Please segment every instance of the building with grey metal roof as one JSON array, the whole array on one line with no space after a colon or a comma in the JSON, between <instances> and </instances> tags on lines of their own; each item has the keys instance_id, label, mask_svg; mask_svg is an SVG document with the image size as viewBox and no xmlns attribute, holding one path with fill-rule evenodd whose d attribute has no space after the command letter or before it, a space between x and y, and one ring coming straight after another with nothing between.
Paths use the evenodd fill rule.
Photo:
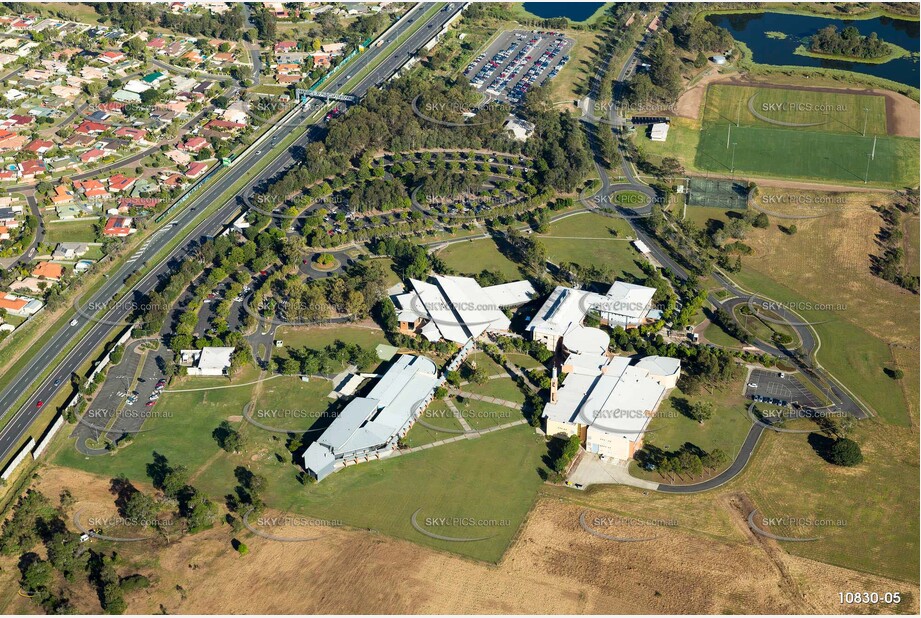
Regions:
<instances>
[{"instance_id":1,"label":"building with grey metal roof","mask_svg":"<svg viewBox=\"0 0 921 618\"><path fill-rule=\"evenodd\" d=\"M433 362L423 356L399 355L367 395L352 399L317 440L309 446L304 455L304 466L307 472L319 481L344 465L385 457L393 453L399 439L405 435L433 398L435 390L444 382Z\"/></svg>"}]
</instances>

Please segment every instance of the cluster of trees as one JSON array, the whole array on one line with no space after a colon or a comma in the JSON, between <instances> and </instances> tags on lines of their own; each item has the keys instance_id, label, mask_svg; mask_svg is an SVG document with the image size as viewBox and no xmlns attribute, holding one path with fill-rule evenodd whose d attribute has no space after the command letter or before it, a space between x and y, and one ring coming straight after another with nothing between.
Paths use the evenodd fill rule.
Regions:
<instances>
[{"instance_id":1,"label":"cluster of trees","mask_svg":"<svg viewBox=\"0 0 921 618\"><path fill-rule=\"evenodd\" d=\"M527 178L535 194L550 190L568 192L576 188L590 169L591 163L586 140L577 120L555 108L545 92L539 88L529 92L521 113L536 126L534 135L524 145L512 139L501 129L509 111L501 106L489 106L477 111L476 122L454 127L461 111L475 107L474 91L461 82L450 84L411 75L395 82L387 89L373 90L343 117L333 121L324 140L309 144L305 149L300 163L263 189L267 202L282 204L291 195L316 182L372 159L379 152L403 152L437 148L460 149L482 149L508 153L521 153L531 158L535 172ZM423 115L440 120L439 115L453 120L444 124L427 120L414 111L412 101ZM416 183L424 180L415 173L411 179ZM360 205L361 195L349 203ZM469 185L469 176L464 184Z\"/></svg>"},{"instance_id":2,"label":"cluster of trees","mask_svg":"<svg viewBox=\"0 0 921 618\"><path fill-rule=\"evenodd\" d=\"M848 26L839 32L837 26L830 25L821 29L809 38L809 47L812 52L823 54L865 59L879 58L888 55L892 49L890 45L878 38L877 32L873 32L868 36L862 36L856 27Z\"/></svg>"},{"instance_id":3,"label":"cluster of trees","mask_svg":"<svg viewBox=\"0 0 921 618\"><path fill-rule=\"evenodd\" d=\"M882 249L881 255L871 257L871 271L877 276L887 281L917 294L919 290L919 276L911 274L905 263L905 254L903 246L902 214L917 214L919 210L918 191L911 191L902 194L892 204L877 208L883 220L883 225L877 235L877 243Z\"/></svg>"},{"instance_id":4,"label":"cluster of trees","mask_svg":"<svg viewBox=\"0 0 921 618\"><path fill-rule=\"evenodd\" d=\"M345 343L339 339L321 349L314 349L303 347L298 349L287 347L287 357L278 357L274 359L275 368L279 373L289 375L315 375L320 374L327 375L336 373L349 364L353 364L361 371L366 371L379 363L379 359L374 349L366 348L354 343Z\"/></svg>"},{"instance_id":5,"label":"cluster of trees","mask_svg":"<svg viewBox=\"0 0 921 618\"><path fill-rule=\"evenodd\" d=\"M542 242L531 235L524 235L513 226L509 226L504 234L505 246L510 259L521 264L534 274L544 273L547 256L546 249Z\"/></svg>"},{"instance_id":6,"label":"cluster of trees","mask_svg":"<svg viewBox=\"0 0 921 618\"><path fill-rule=\"evenodd\" d=\"M373 260L363 259L348 266L342 275L335 277L305 281L296 273L292 273L279 269L268 276L254 293L250 303L251 310L267 317L278 317L290 323L318 323L328 320L334 312L352 319L362 319L368 316L373 308L385 294L386 280L386 270L384 265Z\"/></svg>"},{"instance_id":7,"label":"cluster of trees","mask_svg":"<svg viewBox=\"0 0 921 618\"><path fill-rule=\"evenodd\" d=\"M685 346L681 349L686 350L685 356L682 360L682 374L679 380L679 387L684 393L691 394L699 393L703 390L715 390L724 386L740 375L741 370L734 355L729 351L723 349L706 346Z\"/></svg>"},{"instance_id":8,"label":"cluster of trees","mask_svg":"<svg viewBox=\"0 0 921 618\"><path fill-rule=\"evenodd\" d=\"M354 186L348 195L348 202L352 209L359 212L378 211L384 211L411 207L411 203L403 183L394 179L378 179L361 182Z\"/></svg>"},{"instance_id":9,"label":"cluster of trees","mask_svg":"<svg viewBox=\"0 0 921 618\"><path fill-rule=\"evenodd\" d=\"M115 3L95 2L90 4L99 15L114 25L132 33L154 26L195 36L200 36L230 40L237 40L241 39L244 23L242 6L234 6L231 10L218 15L206 10L187 14L183 13L177 14L162 10L154 4L132 3Z\"/></svg>"},{"instance_id":10,"label":"cluster of trees","mask_svg":"<svg viewBox=\"0 0 921 618\"><path fill-rule=\"evenodd\" d=\"M744 343L751 343L752 339L751 335L745 330L738 323L729 312L719 307L712 315L711 321L716 324L732 337Z\"/></svg>"},{"instance_id":11,"label":"cluster of trees","mask_svg":"<svg viewBox=\"0 0 921 618\"><path fill-rule=\"evenodd\" d=\"M650 66L647 71L639 71L629 80L626 95L628 103L639 106L655 103L669 104L675 102L683 89L683 75L684 67L681 54L697 52L696 60L692 63L699 68L706 64L706 51L724 50L733 46L733 39L726 29L715 26L704 20L695 20L690 12L679 10L671 14L646 54L646 59Z\"/></svg>"},{"instance_id":12,"label":"cluster of trees","mask_svg":"<svg viewBox=\"0 0 921 618\"><path fill-rule=\"evenodd\" d=\"M411 278L425 280L431 270L447 275L448 269L438 257L428 253L425 248L405 239L388 237L373 240L370 246L372 252L378 255L384 255L390 257L394 260L396 273L401 274L403 279Z\"/></svg>"},{"instance_id":13,"label":"cluster of trees","mask_svg":"<svg viewBox=\"0 0 921 618\"><path fill-rule=\"evenodd\" d=\"M212 436L220 448L229 453L240 453L245 449L246 443L245 436L225 420L220 423L218 427L213 430Z\"/></svg>"},{"instance_id":14,"label":"cluster of trees","mask_svg":"<svg viewBox=\"0 0 921 618\"><path fill-rule=\"evenodd\" d=\"M551 468L556 475L562 475L568 468L578 453L581 446L580 440L578 435L573 435L564 440L555 437L552 441L561 442L556 449L551 445ZM560 480L559 478L554 480Z\"/></svg>"},{"instance_id":15,"label":"cluster of trees","mask_svg":"<svg viewBox=\"0 0 921 618\"><path fill-rule=\"evenodd\" d=\"M78 533L69 531L64 518L75 501L68 490L62 491L57 507L42 493L30 489L18 499L0 534L0 553L7 555L19 555L20 586L47 614L67 614L78 613L65 591L56 585L59 580L57 573L68 583L76 583L79 575L84 575L89 583L96 588L102 609L108 614L122 614L126 609L125 593L149 586L149 578L139 574L121 577L115 572L116 554L107 555L84 547ZM46 557L42 558L34 550L40 542L44 547Z\"/></svg>"},{"instance_id":16,"label":"cluster of trees","mask_svg":"<svg viewBox=\"0 0 921 618\"><path fill-rule=\"evenodd\" d=\"M676 450L667 451L647 441L641 449L635 453L634 457L640 465L649 469L655 468L665 478L672 479L676 476L682 479L685 474L692 478L699 476L706 470L710 474L723 467L731 461L730 457L723 449L716 448L708 452L690 442L686 442Z\"/></svg>"}]
</instances>

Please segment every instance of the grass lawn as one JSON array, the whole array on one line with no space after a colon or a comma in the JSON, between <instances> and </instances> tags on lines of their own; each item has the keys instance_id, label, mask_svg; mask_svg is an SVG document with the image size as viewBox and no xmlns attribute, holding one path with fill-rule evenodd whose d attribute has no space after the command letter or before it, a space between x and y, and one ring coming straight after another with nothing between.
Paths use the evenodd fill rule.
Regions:
<instances>
[{"instance_id":1,"label":"grass lawn","mask_svg":"<svg viewBox=\"0 0 921 618\"><path fill-rule=\"evenodd\" d=\"M268 479L264 498L269 507L293 513L340 522L344 525L367 529L476 559L492 562L499 560L529 511L542 481L537 470L544 468L540 458L547 452L544 442L529 426L520 426L485 435L472 440L464 440L422 451L345 468L328 477L321 483L304 486L299 483L282 440L255 434L256 428L245 428L256 454L234 455L222 453L199 479L198 485L212 496L221 496L231 491L236 484L233 473L235 467L245 465ZM410 517L419 509L417 524L436 534L461 538L489 537L481 541L453 542L431 538L413 529ZM426 518L474 518L476 524L438 526L426 525Z\"/></svg>"},{"instance_id":2,"label":"grass lawn","mask_svg":"<svg viewBox=\"0 0 921 618\"><path fill-rule=\"evenodd\" d=\"M909 423L908 402L883 371L894 363L893 351L902 347L918 349L917 323L919 311L917 297L872 275L869 256L878 253L875 235L881 224L880 216L869 207L881 203L882 196L871 194L864 197L864 207L852 200L849 208L821 218L798 221L799 233L786 237L776 226L786 222L773 219L770 228L752 231L746 241L753 249L753 255L743 257L743 270L732 277L746 288L761 293L795 308L808 321L816 323L814 328L822 341L817 360L888 422L905 426Z\"/></svg>"},{"instance_id":3,"label":"grass lawn","mask_svg":"<svg viewBox=\"0 0 921 618\"><path fill-rule=\"evenodd\" d=\"M895 187L909 186L917 181L918 157L918 139L882 136L877 139L874 158L867 169L867 161L873 147L873 137L864 137L858 134L829 133L771 126L765 127L732 127L730 136L728 125L706 124L702 130L694 165L697 169L727 174L734 168L736 173L773 177L813 179L825 182L837 181L850 184L864 184L865 175L870 184ZM736 145L734 157L732 147L727 147L727 138Z\"/></svg>"},{"instance_id":4,"label":"grass lawn","mask_svg":"<svg viewBox=\"0 0 921 618\"><path fill-rule=\"evenodd\" d=\"M85 221L66 221L50 223L46 226L46 232L44 243L51 245L63 242L96 242L94 227L96 220L87 220Z\"/></svg>"},{"instance_id":5,"label":"grass lawn","mask_svg":"<svg viewBox=\"0 0 921 618\"><path fill-rule=\"evenodd\" d=\"M762 446L740 483L753 499L761 514L766 517L805 517L827 519L842 524L818 528L788 527L770 527L772 533L787 536L821 536L817 542L783 543L784 549L795 555L912 582L918 583L918 499L919 493L917 432L872 420L860 422L851 437L861 444L865 462L854 468L840 468L826 462L815 453L806 434L765 434Z\"/></svg>"},{"instance_id":6,"label":"grass lawn","mask_svg":"<svg viewBox=\"0 0 921 618\"><path fill-rule=\"evenodd\" d=\"M677 117L672 119L666 141L662 142L651 141L643 132L638 132L634 137L634 141L638 148L654 161L660 160L665 157L675 157L682 161L686 167L693 167L696 153L698 149L700 134L699 127L695 126L694 121L684 118Z\"/></svg>"},{"instance_id":7,"label":"grass lawn","mask_svg":"<svg viewBox=\"0 0 921 618\"><path fill-rule=\"evenodd\" d=\"M546 247L548 259L555 263L574 262L584 267L602 264L613 269L614 275L617 279L623 274L640 276L642 272L635 262L641 258L629 241L633 238L625 221L594 213L586 213L565 218L552 224L549 234L540 236L540 240ZM611 229L617 230L617 238L611 233Z\"/></svg>"},{"instance_id":8,"label":"grass lawn","mask_svg":"<svg viewBox=\"0 0 921 618\"><path fill-rule=\"evenodd\" d=\"M508 280L516 280L521 278L518 265L506 257L501 253L492 238L456 243L448 246L437 254L448 266L461 274L474 275L485 269L495 270Z\"/></svg>"},{"instance_id":9,"label":"grass lawn","mask_svg":"<svg viewBox=\"0 0 921 618\"><path fill-rule=\"evenodd\" d=\"M280 327L276 332L276 338L283 341L285 347L299 348L305 346L311 349L321 349L339 340L344 342L357 344L365 348L373 349L379 344L387 342L383 334L379 329L354 325L338 325L331 327L316 327L290 326ZM273 355L284 356L284 348L274 348Z\"/></svg>"},{"instance_id":10,"label":"grass lawn","mask_svg":"<svg viewBox=\"0 0 921 618\"><path fill-rule=\"evenodd\" d=\"M775 333L790 337L790 343L786 345L791 348L797 348L801 343L795 330L786 324L778 323L783 321L776 313L761 309L756 314L743 312L742 308L747 306L734 308L734 317L749 334L765 342L771 342Z\"/></svg>"},{"instance_id":11,"label":"grass lawn","mask_svg":"<svg viewBox=\"0 0 921 618\"><path fill-rule=\"evenodd\" d=\"M524 403L526 397L516 383L510 377L490 380L483 385L471 384L462 387L463 390L479 395L493 397L517 403Z\"/></svg>"},{"instance_id":12,"label":"grass lawn","mask_svg":"<svg viewBox=\"0 0 921 618\"><path fill-rule=\"evenodd\" d=\"M878 95L853 94L841 92L823 92L807 90L713 84L708 87L702 115L703 122L717 124L738 123L744 127L783 128L766 120L798 124L822 123L812 127L783 127L798 131L853 134L862 135L866 116L866 134L871 135L886 135L887 127L885 97ZM749 107L750 99L754 109L761 117L752 113Z\"/></svg>"},{"instance_id":13,"label":"grass lawn","mask_svg":"<svg viewBox=\"0 0 921 618\"><path fill-rule=\"evenodd\" d=\"M706 340L719 346L735 348L742 348L744 344L730 335L720 326L712 322L703 330L703 336Z\"/></svg>"},{"instance_id":14,"label":"grass lawn","mask_svg":"<svg viewBox=\"0 0 921 618\"><path fill-rule=\"evenodd\" d=\"M742 393L742 380L737 380L717 392L687 395L675 388L667 400L663 402L648 428L644 441L667 451L675 451L685 443L690 442L708 452L719 447L733 460L753 424L746 415L747 403ZM713 417L701 424L685 415L682 410L698 401L712 401L715 407ZM659 473L641 470L631 461L631 474L639 477L657 481L663 480Z\"/></svg>"},{"instance_id":15,"label":"grass lawn","mask_svg":"<svg viewBox=\"0 0 921 618\"><path fill-rule=\"evenodd\" d=\"M250 411L250 416L255 420L268 426L295 431L306 431L320 418L328 414L330 405L336 401L327 397L334 385L328 380L318 378L311 378L310 382L302 382L298 376L282 376L264 382L260 385L255 404Z\"/></svg>"},{"instance_id":16,"label":"grass lawn","mask_svg":"<svg viewBox=\"0 0 921 618\"><path fill-rule=\"evenodd\" d=\"M721 208L716 207L688 206L685 210L685 219L691 221L703 229L707 229L712 225L726 225L731 219L729 215L731 211Z\"/></svg>"},{"instance_id":17,"label":"grass lawn","mask_svg":"<svg viewBox=\"0 0 921 618\"><path fill-rule=\"evenodd\" d=\"M461 415L473 429L480 430L513 422L522 419L523 415L520 411L501 405L470 399L465 399L461 401L456 401L456 405Z\"/></svg>"},{"instance_id":18,"label":"grass lawn","mask_svg":"<svg viewBox=\"0 0 921 618\"><path fill-rule=\"evenodd\" d=\"M586 237L600 239L623 238L634 238L632 230L625 220L619 217L608 217L601 214L586 212L580 212L551 223L549 234L539 236L543 238L554 237Z\"/></svg>"},{"instance_id":19,"label":"grass lawn","mask_svg":"<svg viewBox=\"0 0 921 618\"><path fill-rule=\"evenodd\" d=\"M546 369L546 367L528 354L514 353L507 353L506 357L510 362L526 371L532 369Z\"/></svg>"},{"instance_id":20,"label":"grass lawn","mask_svg":"<svg viewBox=\"0 0 921 618\"><path fill-rule=\"evenodd\" d=\"M425 423L428 427L419 422L414 425L404 439L409 447L414 447L458 436L464 429L449 407L442 400L436 400L429 405L420 420ZM437 428L441 428L448 431L438 431Z\"/></svg>"},{"instance_id":21,"label":"grass lawn","mask_svg":"<svg viewBox=\"0 0 921 618\"><path fill-rule=\"evenodd\" d=\"M599 35L592 31L581 31L568 29L561 31L568 37L574 39L575 43L570 53L570 59L557 76L548 82L550 90L550 100L556 103L563 101L574 100L587 94L586 89L590 77L594 74L595 62L595 53L599 47L598 42ZM520 4L512 4L511 7L520 7ZM601 10L595 14L600 16Z\"/></svg>"},{"instance_id":22,"label":"grass lawn","mask_svg":"<svg viewBox=\"0 0 921 618\"><path fill-rule=\"evenodd\" d=\"M164 392L157 404L157 415L150 417L143 426L144 431L136 435L134 441L112 455L87 457L77 452L69 438L54 456L54 463L109 477L123 474L133 481L149 482L146 472L146 465L152 462L154 452L165 455L172 465L186 465L193 474L211 457L220 451L211 433L220 423L232 416L242 415L243 408L251 398L253 385L222 389L180 393ZM173 382L170 389L203 388L220 383L229 384L224 378L184 378ZM240 374L235 383L247 383L256 378L256 371L251 369Z\"/></svg>"},{"instance_id":23,"label":"grass lawn","mask_svg":"<svg viewBox=\"0 0 921 618\"><path fill-rule=\"evenodd\" d=\"M508 375L504 368L497 363L484 352L480 350L474 349L467 358L464 364L472 362L476 364L477 367L481 367L486 371L487 375Z\"/></svg>"}]
</instances>

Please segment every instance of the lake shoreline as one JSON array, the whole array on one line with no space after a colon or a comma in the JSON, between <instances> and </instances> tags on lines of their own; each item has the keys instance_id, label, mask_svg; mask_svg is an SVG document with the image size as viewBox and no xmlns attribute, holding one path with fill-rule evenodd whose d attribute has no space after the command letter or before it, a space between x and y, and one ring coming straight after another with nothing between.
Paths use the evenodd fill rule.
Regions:
<instances>
[{"instance_id":1,"label":"lake shoreline","mask_svg":"<svg viewBox=\"0 0 921 618\"><path fill-rule=\"evenodd\" d=\"M882 9L876 8L857 15L812 12L804 9L781 6L769 6L758 8L730 9L705 9L694 15L694 20L705 19L709 16L751 14L776 13L830 19L837 19L845 21L865 21L884 17L896 20L914 22L921 22L921 15L912 16L893 13Z\"/></svg>"}]
</instances>

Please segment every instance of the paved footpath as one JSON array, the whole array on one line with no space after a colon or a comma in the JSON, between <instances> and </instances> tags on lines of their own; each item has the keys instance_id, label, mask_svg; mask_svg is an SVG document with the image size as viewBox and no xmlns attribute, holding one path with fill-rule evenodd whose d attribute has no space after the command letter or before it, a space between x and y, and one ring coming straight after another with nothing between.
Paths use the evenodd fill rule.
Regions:
<instances>
[{"instance_id":1,"label":"paved footpath","mask_svg":"<svg viewBox=\"0 0 921 618\"><path fill-rule=\"evenodd\" d=\"M430 443L406 449L397 450L390 456L397 456L425 450L452 443L462 440L475 439L485 434L509 428L527 423L524 418L501 425L495 426L489 428L473 431Z\"/></svg>"},{"instance_id":2,"label":"paved footpath","mask_svg":"<svg viewBox=\"0 0 921 618\"><path fill-rule=\"evenodd\" d=\"M473 430L469 424L457 408L454 403L451 399L446 397L443 400L446 405L452 412L454 416L458 421L462 427L466 432L472 432Z\"/></svg>"},{"instance_id":3,"label":"paved footpath","mask_svg":"<svg viewBox=\"0 0 921 618\"><path fill-rule=\"evenodd\" d=\"M522 408L522 404L493 397L481 395L460 390L456 390L454 394L467 398L495 404L519 410Z\"/></svg>"}]
</instances>

